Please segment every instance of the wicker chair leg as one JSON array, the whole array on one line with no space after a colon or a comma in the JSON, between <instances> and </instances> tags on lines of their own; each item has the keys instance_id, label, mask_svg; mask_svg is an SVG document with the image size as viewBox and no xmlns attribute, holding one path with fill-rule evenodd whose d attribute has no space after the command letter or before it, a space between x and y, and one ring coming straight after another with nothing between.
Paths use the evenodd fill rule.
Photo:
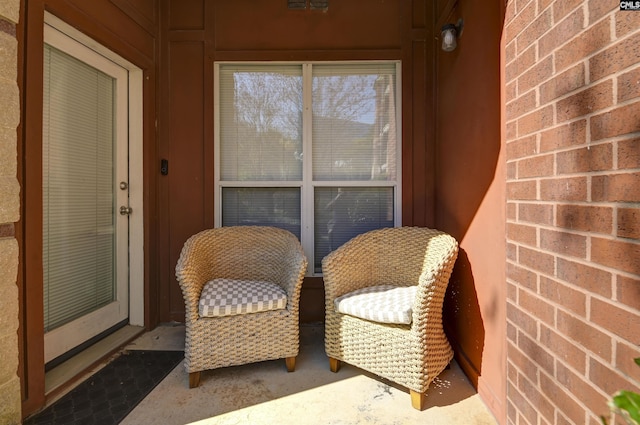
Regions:
<instances>
[{"instance_id":1,"label":"wicker chair leg","mask_svg":"<svg viewBox=\"0 0 640 425\"><path fill-rule=\"evenodd\" d=\"M426 394L417 392L413 390L410 390L411 399L412 407L420 411L424 410L426 406Z\"/></svg>"},{"instance_id":2,"label":"wicker chair leg","mask_svg":"<svg viewBox=\"0 0 640 425\"><path fill-rule=\"evenodd\" d=\"M193 373L189 373L189 388L195 388L199 386L201 372L191 372Z\"/></svg>"},{"instance_id":3,"label":"wicker chair leg","mask_svg":"<svg viewBox=\"0 0 640 425\"><path fill-rule=\"evenodd\" d=\"M341 364L340 365L340 360L333 358L329 357L329 361L330 369L332 372L336 373L339 371Z\"/></svg>"},{"instance_id":4,"label":"wicker chair leg","mask_svg":"<svg viewBox=\"0 0 640 425\"><path fill-rule=\"evenodd\" d=\"M288 357L286 358L285 359L286 367L288 372L293 372L295 369L296 357Z\"/></svg>"}]
</instances>

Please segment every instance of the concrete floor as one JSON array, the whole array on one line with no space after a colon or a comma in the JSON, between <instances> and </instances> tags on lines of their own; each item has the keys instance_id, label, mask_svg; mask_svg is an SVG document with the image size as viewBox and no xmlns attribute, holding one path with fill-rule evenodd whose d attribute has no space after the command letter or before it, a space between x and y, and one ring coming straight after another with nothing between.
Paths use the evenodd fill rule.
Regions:
<instances>
[{"instance_id":1,"label":"concrete floor","mask_svg":"<svg viewBox=\"0 0 640 425\"><path fill-rule=\"evenodd\" d=\"M330 373L323 343L323 326L303 325L301 329L301 347L294 373L286 373L284 360L264 362L203 372L200 387L189 390L187 375L181 363L120 423L125 425L218 424L339 424L466 425L493 425L497 423L456 363L434 380L428 392L428 408L421 412L412 408L408 391L404 388L383 380L345 363L338 373ZM180 326L161 326L135 340L126 349L161 350L183 350L184 328Z\"/></svg>"}]
</instances>

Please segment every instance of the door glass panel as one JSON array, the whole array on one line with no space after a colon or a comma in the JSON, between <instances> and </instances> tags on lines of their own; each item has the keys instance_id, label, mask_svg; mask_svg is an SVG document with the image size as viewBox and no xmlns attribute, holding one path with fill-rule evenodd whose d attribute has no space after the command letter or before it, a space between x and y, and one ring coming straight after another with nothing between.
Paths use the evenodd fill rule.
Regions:
<instances>
[{"instance_id":1,"label":"door glass panel","mask_svg":"<svg viewBox=\"0 0 640 425\"><path fill-rule=\"evenodd\" d=\"M45 45L44 60L43 166L43 262L45 331L47 332L110 303L116 298L115 281L115 217L114 136L115 130L114 103L115 99L114 78L50 46Z\"/></svg>"}]
</instances>

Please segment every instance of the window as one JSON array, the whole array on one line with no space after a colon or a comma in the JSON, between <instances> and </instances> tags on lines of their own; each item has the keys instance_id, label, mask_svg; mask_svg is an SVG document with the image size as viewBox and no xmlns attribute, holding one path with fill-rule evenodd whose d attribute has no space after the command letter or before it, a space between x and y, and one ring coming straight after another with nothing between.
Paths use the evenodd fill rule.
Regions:
<instances>
[{"instance_id":1,"label":"window","mask_svg":"<svg viewBox=\"0 0 640 425\"><path fill-rule=\"evenodd\" d=\"M310 274L320 274L323 257L356 235L373 229L400 225L400 144L399 62L351 62L347 63L266 64L216 63L216 169L215 174L216 226L247 225L271 225L289 230L298 236L310 261Z\"/></svg>"}]
</instances>

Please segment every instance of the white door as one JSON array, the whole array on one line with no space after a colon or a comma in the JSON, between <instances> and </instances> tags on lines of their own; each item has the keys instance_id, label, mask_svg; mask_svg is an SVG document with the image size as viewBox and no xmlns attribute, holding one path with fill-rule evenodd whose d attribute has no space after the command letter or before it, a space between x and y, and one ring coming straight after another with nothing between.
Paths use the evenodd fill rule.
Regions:
<instances>
[{"instance_id":1,"label":"white door","mask_svg":"<svg viewBox=\"0 0 640 425\"><path fill-rule=\"evenodd\" d=\"M129 200L128 127L128 70L50 26L45 26L43 128L43 253L45 341L45 362L52 360L108 329L128 320L129 315L129 217L131 212Z\"/></svg>"}]
</instances>

